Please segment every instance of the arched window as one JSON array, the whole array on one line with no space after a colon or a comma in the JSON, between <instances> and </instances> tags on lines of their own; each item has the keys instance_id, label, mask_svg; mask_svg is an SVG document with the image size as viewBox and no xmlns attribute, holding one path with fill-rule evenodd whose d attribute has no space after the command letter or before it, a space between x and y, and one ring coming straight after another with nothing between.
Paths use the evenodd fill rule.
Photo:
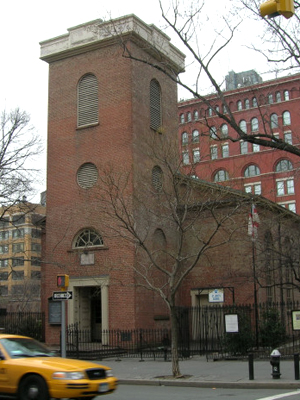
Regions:
<instances>
[{"instance_id":1,"label":"arched window","mask_svg":"<svg viewBox=\"0 0 300 400\"><path fill-rule=\"evenodd\" d=\"M289 100L289 92L290 91L286 90L284 92L284 100L287 101Z\"/></svg>"},{"instance_id":2,"label":"arched window","mask_svg":"<svg viewBox=\"0 0 300 400\"><path fill-rule=\"evenodd\" d=\"M195 121L199 119L199 114L197 110L194 110L194 119Z\"/></svg>"},{"instance_id":3,"label":"arched window","mask_svg":"<svg viewBox=\"0 0 300 400\"><path fill-rule=\"evenodd\" d=\"M273 113L270 118L271 126L272 129L278 128L278 118L277 114Z\"/></svg>"},{"instance_id":4,"label":"arched window","mask_svg":"<svg viewBox=\"0 0 300 400\"><path fill-rule=\"evenodd\" d=\"M223 137L228 137L228 128L227 124L222 124L221 129L222 138Z\"/></svg>"},{"instance_id":5,"label":"arched window","mask_svg":"<svg viewBox=\"0 0 300 400\"><path fill-rule=\"evenodd\" d=\"M83 76L78 83L77 92L77 123L78 127L80 127L98 123L98 84L96 76L92 74L88 74Z\"/></svg>"},{"instance_id":6,"label":"arched window","mask_svg":"<svg viewBox=\"0 0 300 400\"><path fill-rule=\"evenodd\" d=\"M290 113L289 111L285 111L283 114L283 125L290 125L291 123L291 118Z\"/></svg>"},{"instance_id":7,"label":"arched window","mask_svg":"<svg viewBox=\"0 0 300 400\"><path fill-rule=\"evenodd\" d=\"M162 169L158 166L154 166L152 170L152 185L156 191L160 192L162 190L163 186L163 173Z\"/></svg>"},{"instance_id":8,"label":"arched window","mask_svg":"<svg viewBox=\"0 0 300 400\"><path fill-rule=\"evenodd\" d=\"M181 114L180 115L180 123L184 123L185 122L185 118L183 113Z\"/></svg>"},{"instance_id":9,"label":"arched window","mask_svg":"<svg viewBox=\"0 0 300 400\"><path fill-rule=\"evenodd\" d=\"M273 103L273 94L268 94L268 103L271 104Z\"/></svg>"},{"instance_id":10,"label":"arched window","mask_svg":"<svg viewBox=\"0 0 300 400\"><path fill-rule=\"evenodd\" d=\"M213 114L213 111L211 107L209 107L208 110L208 115L210 118Z\"/></svg>"},{"instance_id":11,"label":"arched window","mask_svg":"<svg viewBox=\"0 0 300 400\"><path fill-rule=\"evenodd\" d=\"M150 127L156 131L160 128L162 124L161 109L161 89L159 84L157 80L153 79L152 79L150 83Z\"/></svg>"},{"instance_id":12,"label":"arched window","mask_svg":"<svg viewBox=\"0 0 300 400\"><path fill-rule=\"evenodd\" d=\"M183 147L184 146L188 144L188 134L187 132L183 132L182 135L182 139L181 137L182 143Z\"/></svg>"},{"instance_id":13,"label":"arched window","mask_svg":"<svg viewBox=\"0 0 300 400\"><path fill-rule=\"evenodd\" d=\"M210 129L210 136L212 139L216 139L218 138L217 133L217 128L214 126L213 125Z\"/></svg>"},{"instance_id":14,"label":"arched window","mask_svg":"<svg viewBox=\"0 0 300 400\"><path fill-rule=\"evenodd\" d=\"M249 165L245 170L244 175L246 177L253 177L259 175L260 175L260 170L258 166L254 164Z\"/></svg>"},{"instance_id":15,"label":"arched window","mask_svg":"<svg viewBox=\"0 0 300 400\"><path fill-rule=\"evenodd\" d=\"M249 109L250 108L250 104L249 99L245 99L245 109Z\"/></svg>"},{"instance_id":16,"label":"arched window","mask_svg":"<svg viewBox=\"0 0 300 400\"><path fill-rule=\"evenodd\" d=\"M191 112L188 112L187 115L187 121L189 122L193 121L192 120Z\"/></svg>"},{"instance_id":17,"label":"arched window","mask_svg":"<svg viewBox=\"0 0 300 400\"><path fill-rule=\"evenodd\" d=\"M243 106L242 108L242 102L243 101L239 100L237 102L237 109L238 111L242 110Z\"/></svg>"},{"instance_id":18,"label":"arched window","mask_svg":"<svg viewBox=\"0 0 300 400\"><path fill-rule=\"evenodd\" d=\"M218 171L217 171L214 176L214 182L221 182L229 180L229 176L227 171L223 169L222 169Z\"/></svg>"},{"instance_id":19,"label":"arched window","mask_svg":"<svg viewBox=\"0 0 300 400\"><path fill-rule=\"evenodd\" d=\"M278 90L276 93L276 102L281 102L281 94Z\"/></svg>"},{"instance_id":20,"label":"arched window","mask_svg":"<svg viewBox=\"0 0 300 400\"><path fill-rule=\"evenodd\" d=\"M252 105L253 107L257 107L258 105L256 97L253 97L252 100Z\"/></svg>"},{"instance_id":21,"label":"arched window","mask_svg":"<svg viewBox=\"0 0 300 400\"><path fill-rule=\"evenodd\" d=\"M198 130L194 130L192 133L192 142L194 143L198 143L199 141L199 132Z\"/></svg>"},{"instance_id":22,"label":"arched window","mask_svg":"<svg viewBox=\"0 0 300 400\"><path fill-rule=\"evenodd\" d=\"M258 120L255 116L255 118L252 118L251 123L251 131L253 132L257 132L259 129L259 125Z\"/></svg>"},{"instance_id":23,"label":"arched window","mask_svg":"<svg viewBox=\"0 0 300 400\"><path fill-rule=\"evenodd\" d=\"M294 169L293 168L292 163L288 160L286 159L282 159L276 164L275 171L278 172L283 172Z\"/></svg>"},{"instance_id":24,"label":"arched window","mask_svg":"<svg viewBox=\"0 0 300 400\"><path fill-rule=\"evenodd\" d=\"M86 228L80 232L75 239L73 248L88 248L92 247L103 246L103 241L102 236L95 230L90 228Z\"/></svg>"},{"instance_id":25,"label":"arched window","mask_svg":"<svg viewBox=\"0 0 300 400\"><path fill-rule=\"evenodd\" d=\"M239 124L240 129L245 133L247 133L247 125L245 120L241 120Z\"/></svg>"}]
</instances>

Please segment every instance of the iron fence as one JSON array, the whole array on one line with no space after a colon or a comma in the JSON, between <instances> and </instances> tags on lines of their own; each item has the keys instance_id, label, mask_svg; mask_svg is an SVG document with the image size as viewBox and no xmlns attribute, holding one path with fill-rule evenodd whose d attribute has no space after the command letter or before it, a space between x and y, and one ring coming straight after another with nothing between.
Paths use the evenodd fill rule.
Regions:
<instances>
[{"instance_id":1,"label":"iron fence","mask_svg":"<svg viewBox=\"0 0 300 400\"><path fill-rule=\"evenodd\" d=\"M8 313L0 314L0 329L6 333L15 334L33 337L37 340L44 342L45 340L45 318L44 313L38 312L10 312Z\"/></svg>"}]
</instances>

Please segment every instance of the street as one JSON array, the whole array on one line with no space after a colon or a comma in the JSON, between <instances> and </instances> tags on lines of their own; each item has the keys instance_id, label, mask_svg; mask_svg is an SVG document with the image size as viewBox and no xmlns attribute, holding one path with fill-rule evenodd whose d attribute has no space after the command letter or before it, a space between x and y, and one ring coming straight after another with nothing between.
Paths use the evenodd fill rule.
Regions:
<instances>
[{"instance_id":1,"label":"street","mask_svg":"<svg viewBox=\"0 0 300 400\"><path fill-rule=\"evenodd\" d=\"M242 389L198 388L163 386L126 385L120 385L117 391L111 395L109 395L109 400L150 400L154 399L161 400L209 400L214 399L231 400L235 398L239 400L268 400L283 399L294 400L299 399L300 391L291 390L261 389ZM96 400L100 400L100 395Z\"/></svg>"}]
</instances>

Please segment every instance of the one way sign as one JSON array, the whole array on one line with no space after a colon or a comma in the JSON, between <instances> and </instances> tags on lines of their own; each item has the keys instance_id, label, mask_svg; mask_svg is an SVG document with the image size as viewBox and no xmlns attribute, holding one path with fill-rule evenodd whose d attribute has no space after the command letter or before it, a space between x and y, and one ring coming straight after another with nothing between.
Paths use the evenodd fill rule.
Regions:
<instances>
[{"instance_id":1,"label":"one way sign","mask_svg":"<svg viewBox=\"0 0 300 400\"><path fill-rule=\"evenodd\" d=\"M68 300L72 299L72 291L56 291L58 292L53 292L52 299L55 300Z\"/></svg>"}]
</instances>

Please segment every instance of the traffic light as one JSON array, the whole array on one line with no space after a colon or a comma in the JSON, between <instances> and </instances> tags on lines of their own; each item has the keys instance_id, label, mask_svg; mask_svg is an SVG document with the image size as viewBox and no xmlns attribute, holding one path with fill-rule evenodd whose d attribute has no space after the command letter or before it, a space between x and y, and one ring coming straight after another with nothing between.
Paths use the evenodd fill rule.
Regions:
<instances>
[{"instance_id":1,"label":"traffic light","mask_svg":"<svg viewBox=\"0 0 300 400\"><path fill-rule=\"evenodd\" d=\"M263 17L268 16L268 18L273 18L277 16L283 15L287 19L293 16L295 12L294 7L294 1L292 0L268 0L260 5L260 15Z\"/></svg>"},{"instance_id":2,"label":"traffic light","mask_svg":"<svg viewBox=\"0 0 300 400\"><path fill-rule=\"evenodd\" d=\"M69 275L65 275L66 274L62 275L57 275L57 286L63 288L67 288L69 285Z\"/></svg>"}]
</instances>

